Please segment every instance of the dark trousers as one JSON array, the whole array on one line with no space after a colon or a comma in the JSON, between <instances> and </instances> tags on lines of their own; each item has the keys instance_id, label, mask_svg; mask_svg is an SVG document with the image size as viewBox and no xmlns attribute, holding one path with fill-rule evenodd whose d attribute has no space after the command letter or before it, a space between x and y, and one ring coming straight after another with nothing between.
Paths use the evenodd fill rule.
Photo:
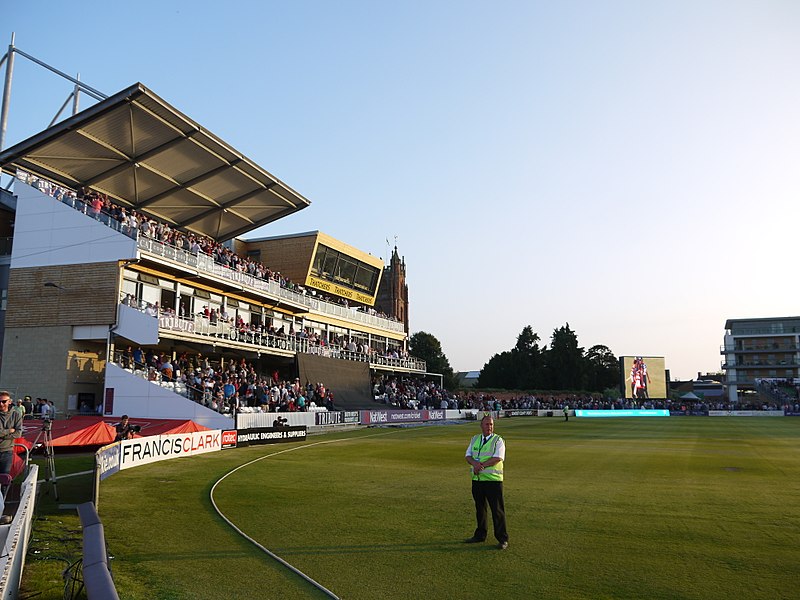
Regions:
<instances>
[{"instance_id":1,"label":"dark trousers","mask_svg":"<svg viewBox=\"0 0 800 600\"><path fill-rule=\"evenodd\" d=\"M498 542L507 542L508 538L505 515L503 493L503 481L480 481L472 480L472 493L475 504L477 526L473 537L480 539L487 539L487 503L491 510L493 523L494 535Z\"/></svg>"},{"instance_id":2,"label":"dark trousers","mask_svg":"<svg viewBox=\"0 0 800 600\"><path fill-rule=\"evenodd\" d=\"M0 452L0 474L9 474L12 468L14 455L13 450L9 450Z\"/></svg>"}]
</instances>

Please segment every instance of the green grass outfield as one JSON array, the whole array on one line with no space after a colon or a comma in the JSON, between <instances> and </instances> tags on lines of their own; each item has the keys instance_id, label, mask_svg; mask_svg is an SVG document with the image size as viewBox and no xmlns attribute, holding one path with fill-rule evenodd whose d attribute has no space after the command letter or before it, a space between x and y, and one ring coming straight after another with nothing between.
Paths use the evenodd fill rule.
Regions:
<instances>
[{"instance_id":1,"label":"green grass outfield","mask_svg":"<svg viewBox=\"0 0 800 600\"><path fill-rule=\"evenodd\" d=\"M308 437L306 442L245 448L158 463L120 472L102 483L99 506L120 598L324 598L323 594L240 538L213 510L208 495L213 484L234 467L265 456L227 477L214 492L219 509L248 535L344 599L474 598L777 599L800 597L800 419L675 417L615 419L500 419L495 430L507 440L505 492L511 546L503 553L490 544L465 545L461 541L473 533L474 516L467 465L463 459L468 439L480 429L476 423L406 429L372 429Z\"/></svg>"}]
</instances>

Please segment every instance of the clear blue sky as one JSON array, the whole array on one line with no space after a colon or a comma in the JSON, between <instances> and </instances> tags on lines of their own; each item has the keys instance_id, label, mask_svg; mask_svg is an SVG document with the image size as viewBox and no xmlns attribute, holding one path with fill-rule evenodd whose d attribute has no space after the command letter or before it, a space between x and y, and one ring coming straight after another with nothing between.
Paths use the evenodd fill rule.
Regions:
<instances>
[{"instance_id":1,"label":"clear blue sky","mask_svg":"<svg viewBox=\"0 0 800 600\"><path fill-rule=\"evenodd\" d=\"M397 245L407 264L412 330L434 333L456 371L478 369L495 353L511 348L528 323L547 343L553 330L568 321L583 347L606 343L615 354L664 355L674 378L718 370L726 318L799 315L797 259L800 169L800 3L791 0L494 2L242 1L227 5L217 2L49 2L30 0L0 7L0 47L6 46L15 30L17 47L111 95L137 80L313 201L309 208L257 232L263 236L318 229L375 255L387 257L386 239ZM46 127L72 88L70 84L18 56L6 148Z\"/></svg>"}]
</instances>

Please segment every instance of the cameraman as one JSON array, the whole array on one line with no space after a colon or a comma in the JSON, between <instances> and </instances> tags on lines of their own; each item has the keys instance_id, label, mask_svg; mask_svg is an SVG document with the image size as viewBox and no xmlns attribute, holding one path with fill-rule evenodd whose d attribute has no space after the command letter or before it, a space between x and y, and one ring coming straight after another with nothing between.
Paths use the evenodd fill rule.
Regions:
<instances>
[{"instance_id":1,"label":"cameraman","mask_svg":"<svg viewBox=\"0 0 800 600\"><path fill-rule=\"evenodd\" d=\"M5 391L0 391L0 474L10 474L13 462L15 439L21 437L23 433L23 429L22 418L19 412L15 410L11 410L11 400L9 392Z\"/></svg>"},{"instance_id":2,"label":"cameraman","mask_svg":"<svg viewBox=\"0 0 800 600\"><path fill-rule=\"evenodd\" d=\"M128 415L123 415L120 422L115 426L116 432L115 442L123 440L132 439L135 431L135 427L129 423L129 419Z\"/></svg>"}]
</instances>

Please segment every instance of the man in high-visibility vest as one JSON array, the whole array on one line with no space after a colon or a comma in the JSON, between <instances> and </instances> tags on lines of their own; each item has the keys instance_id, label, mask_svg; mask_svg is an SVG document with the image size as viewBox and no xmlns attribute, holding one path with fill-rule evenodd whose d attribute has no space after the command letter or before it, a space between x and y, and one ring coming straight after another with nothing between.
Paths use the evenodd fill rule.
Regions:
<instances>
[{"instance_id":1,"label":"man in high-visibility vest","mask_svg":"<svg viewBox=\"0 0 800 600\"><path fill-rule=\"evenodd\" d=\"M498 542L498 549L505 550L508 546L508 538L505 515L503 493L503 463L505 456L505 444L502 438L494 432L494 422L491 414L486 414L481 421L482 433L472 438L466 452L466 460L471 467L472 487L472 495L475 503L477 527L472 537L464 541L468 543L476 543L485 541L487 534L487 502L491 510L495 537Z\"/></svg>"}]
</instances>

